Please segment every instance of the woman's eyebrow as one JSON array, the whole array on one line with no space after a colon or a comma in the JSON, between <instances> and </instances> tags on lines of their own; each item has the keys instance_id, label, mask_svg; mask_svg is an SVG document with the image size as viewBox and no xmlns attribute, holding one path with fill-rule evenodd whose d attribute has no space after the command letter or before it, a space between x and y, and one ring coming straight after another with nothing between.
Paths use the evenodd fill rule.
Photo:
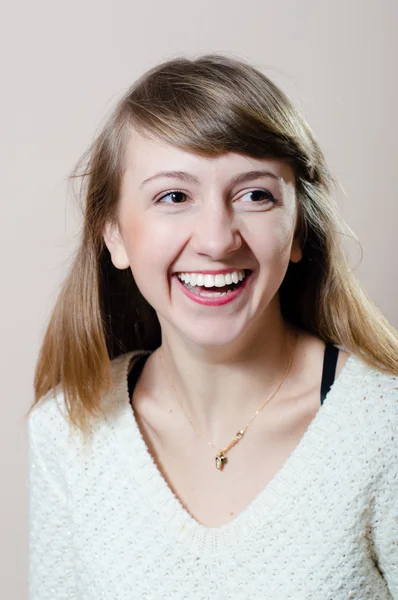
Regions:
<instances>
[{"instance_id":1,"label":"woman's eyebrow","mask_svg":"<svg viewBox=\"0 0 398 600\"><path fill-rule=\"evenodd\" d=\"M235 176L230 180L230 185L234 185L242 183L263 177L270 177L276 180L282 179L271 171L262 169L264 170L254 170L246 172L241 173Z\"/></svg>"},{"instance_id":2,"label":"woman's eyebrow","mask_svg":"<svg viewBox=\"0 0 398 600\"><path fill-rule=\"evenodd\" d=\"M153 180L159 178L176 178L186 182L198 184L200 183L199 178L194 175L184 171L161 171L144 180L140 185L141 190L144 186L144 185ZM242 183L262 177L270 177L277 180L282 179L274 173L268 170L251 170L253 171L244 172L236 175L229 181L230 185L234 185Z\"/></svg>"},{"instance_id":3,"label":"woman's eyebrow","mask_svg":"<svg viewBox=\"0 0 398 600\"><path fill-rule=\"evenodd\" d=\"M176 178L188 182L192 183L199 184L200 182L199 178L187 172L181 171L161 171L144 180L140 185L140 190L147 183L155 179L160 178Z\"/></svg>"}]
</instances>

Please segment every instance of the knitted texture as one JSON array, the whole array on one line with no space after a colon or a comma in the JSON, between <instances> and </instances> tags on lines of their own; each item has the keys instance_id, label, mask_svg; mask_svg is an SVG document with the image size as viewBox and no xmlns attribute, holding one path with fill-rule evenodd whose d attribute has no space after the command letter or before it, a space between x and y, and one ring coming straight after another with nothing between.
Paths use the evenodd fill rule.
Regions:
<instances>
[{"instance_id":1,"label":"knitted texture","mask_svg":"<svg viewBox=\"0 0 398 600\"><path fill-rule=\"evenodd\" d=\"M226 525L214 528L202 525L189 514L171 490L158 469L141 434L128 398L127 375L130 358L138 353L128 352L112 361L113 386L105 401L108 408L105 418L93 424L91 444L85 447L80 436L69 427L62 391L45 398L29 416L30 562L29 582L30 600L305 600L371 600L398 599L398 378L371 368L354 355L350 356L301 440L276 476L239 515Z\"/></svg>"}]
</instances>

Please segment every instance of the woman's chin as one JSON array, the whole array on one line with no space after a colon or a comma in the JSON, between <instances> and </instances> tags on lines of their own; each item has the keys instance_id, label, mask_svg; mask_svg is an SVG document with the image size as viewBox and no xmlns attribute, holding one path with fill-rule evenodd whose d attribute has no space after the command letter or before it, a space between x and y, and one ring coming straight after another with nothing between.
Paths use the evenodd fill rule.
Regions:
<instances>
[{"instance_id":1,"label":"woman's chin","mask_svg":"<svg viewBox=\"0 0 398 600\"><path fill-rule=\"evenodd\" d=\"M245 337L245 333L247 333L247 328L239 327L231 327L231 324L223 327L216 324L200 327L198 322L194 327L184 328L179 328L179 331L188 343L208 349L218 349L227 348L239 343Z\"/></svg>"}]
</instances>

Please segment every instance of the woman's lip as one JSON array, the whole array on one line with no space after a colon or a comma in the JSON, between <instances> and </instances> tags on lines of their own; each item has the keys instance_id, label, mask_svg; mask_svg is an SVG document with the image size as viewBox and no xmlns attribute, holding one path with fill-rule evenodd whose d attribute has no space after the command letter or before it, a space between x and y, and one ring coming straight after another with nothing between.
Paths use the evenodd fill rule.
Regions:
<instances>
[{"instance_id":1,"label":"woman's lip","mask_svg":"<svg viewBox=\"0 0 398 600\"><path fill-rule=\"evenodd\" d=\"M234 290L222 296L214 297L207 297L201 296L192 292L187 288L183 284L175 274L174 277L177 284L180 288L183 293L189 298L196 303L207 306L221 306L229 303L233 301L241 294L242 294L247 286L251 282L252 276L251 278L252 272L250 272L245 278L240 286Z\"/></svg>"},{"instance_id":2,"label":"woman's lip","mask_svg":"<svg viewBox=\"0 0 398 600\"><path fill-rule=\"evenodd\" d=\"M182 270L174 272L173 275L177 275L180 273L192 273L209 274L213 275L231 273L235 271L242 271L250 273L253 271L251 269L239 268L225 268L227 269L215 270L193 270L195 269L189 270Z\"/></svg>"}]
</instances>

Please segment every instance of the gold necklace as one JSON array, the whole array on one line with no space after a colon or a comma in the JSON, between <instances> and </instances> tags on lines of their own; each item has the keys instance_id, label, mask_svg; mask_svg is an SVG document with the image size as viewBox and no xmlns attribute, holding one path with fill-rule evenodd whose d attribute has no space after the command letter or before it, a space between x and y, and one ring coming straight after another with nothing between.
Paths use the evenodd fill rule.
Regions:
<instances>
[{"instance_id":1,"label":"gold necklace","mask_svg":"<svg viewBox=\"0 0 398 600\"><path fill-rule=\"evenodd\" d=\"M286 371L282 380L276 388L252 417L243 429L236 433L235 437L230 444L221 450L216 447L211 441L207 440L201 431L197 429L197 428L186 412L184 406L170 377L169 376L165 365L163 351L163 346L161 346L160 351L161 358L166 375L171 386L187 418L197 433L210 445L218 451L215 460L216 468L222 471L228 460L226 453L240 441L249 426L254 419L277 392L286 378L290 370L297 345L298 335L296 332L295 337L296 339L291 357Z\"/></svg>"}]
</instances>

